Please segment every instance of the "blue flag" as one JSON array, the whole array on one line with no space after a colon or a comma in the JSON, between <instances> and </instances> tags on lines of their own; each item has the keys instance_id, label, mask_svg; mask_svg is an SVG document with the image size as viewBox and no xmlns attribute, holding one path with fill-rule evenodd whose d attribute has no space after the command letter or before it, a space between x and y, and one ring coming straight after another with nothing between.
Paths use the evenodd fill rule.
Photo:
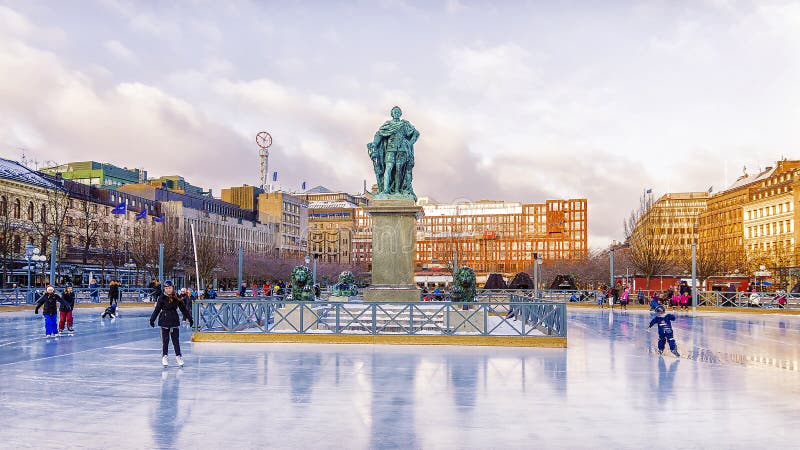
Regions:
<instances>
[{"instance_id":1,"label":"blue flag","mask_svg":"<svg viewBox=\"0 0 800 450\"><path fill-rule=\"evenodd\" d=\"M647 195L648 194L652 193L652 188L650 188L646 190Z\"/></svg>"},{"instance_id":2,"label":"blue flag","mask_svg":"<svg viewBox=\"0 0 800 450\"><path fill-rule=\"evenodd\" d=\"M301 187L302 190L306 190L306 183L307 182L303 181Z\"/></svg>"},{"instance_id":3,"label":"blue flag","mask_svg":"<svg viewBox=\"0 0 800 450\"><path fill-rule=\"evenodd\" d=\"M126 202L125 204L124 202L119 204L112 210L112 214L125 214L126 212Z\"/></svg>"},{"instance_id":4,"label":"blue flag","mask_svg":"<svg viewBox=\"0 0 800 450\"><path fill-rule=\"evenodd\" d=\"M278 177L278 173L277 172L273 172L272 181L275 182L276 182Z\"/></svg>"},{"instance_id":5,"label":"blue flag","mask_svg":"<svg viewBox=\"0 0 800 450\"><path fill-rule=\"evenodd\" d=\"M164 219L163 213L162 215L157 217L153 217L153 222L160 223L164 222L165 218Z\"/></svg>"},{"instance_id":6,"label":"blue flag","mask_svg":"<svg viewBox=\"0 0 800 450\"><path fill-rule=\"evenodd\" d=\"M146 219L147 215L147 211L146 209L142 209L142 210L140 213L136 214L135 219L137 220L142 219Z\"/></svg>"}]
</instances>

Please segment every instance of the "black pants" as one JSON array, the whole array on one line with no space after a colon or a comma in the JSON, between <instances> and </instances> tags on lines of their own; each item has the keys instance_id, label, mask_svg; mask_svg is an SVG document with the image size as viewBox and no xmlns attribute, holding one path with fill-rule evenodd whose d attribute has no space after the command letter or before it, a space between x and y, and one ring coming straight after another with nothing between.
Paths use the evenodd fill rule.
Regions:
<instances>
[{"instance_id":1,"label":"black pants","mask_svg":"<svg viewBox=\"0 0 800 450\"><path fill-rule=\"evenodd\" d=\"M179 341L179 327L173 327L169 328L161 327L162 347L162 356L168 355L168 345L171 336L172 343L175 351L176 356L181 356L181 353Z\"/></svg>"}]
</instances>

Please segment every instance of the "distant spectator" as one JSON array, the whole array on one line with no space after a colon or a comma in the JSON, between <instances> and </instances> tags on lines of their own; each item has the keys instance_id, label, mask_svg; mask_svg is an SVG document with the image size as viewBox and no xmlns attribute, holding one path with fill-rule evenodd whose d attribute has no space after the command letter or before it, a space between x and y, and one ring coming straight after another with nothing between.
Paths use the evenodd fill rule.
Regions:
<instances>
[{"instance_id":1,"label":"distant spectator","mask_svg":"<svg viewBox=\"0 0 800 450\"><path fill-rule=\"evenodd\" d=\"M120 301L120 284L116 280L112 280L109 285L109 304L115 303Z\"/></svg>"},{"instance_id":2,"label":"distant spectator","mask_svg":"<svg viewBox=\"0 0 800 450\"><path fill-rule=\"evenodd\" d=\"M637 300L640 305L644 305L646 296L644 291L643 290L639 290L637 294Z\"/></svg>"}]
</instances>

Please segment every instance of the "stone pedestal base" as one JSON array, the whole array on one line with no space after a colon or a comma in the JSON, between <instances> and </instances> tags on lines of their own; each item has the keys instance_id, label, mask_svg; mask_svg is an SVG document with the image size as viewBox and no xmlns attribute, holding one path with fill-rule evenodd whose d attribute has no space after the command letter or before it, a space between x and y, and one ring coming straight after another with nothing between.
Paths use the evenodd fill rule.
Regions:
<instances>
[{"instance_id":1,"label":"stone pedestal base","mask_svg":"<svg viewBox=\"0 0 800 450\"><path fill-rule=\"evenodd\" d=\"M387 302L416 302L420 301L420 290L415 285L407 286L373 286L365 289L363 295L364 301Z\"/></svg>"},{"instance_id":2,"label":"stone pedestal base","mask_svg":"<svg viewBox=\"0 0 800 450\"><path fill-rule=\"evenodd\" d=\"M422 216L422 208L417 206L413 199L375 199L364 209L373 218L372 255L372 285L364 291L364 301L384 301L415 302L420 300L420 291L414 283L414 266L416 235L416 220Z\"/></svg>"},{"instance_id":3,"label":"stone pedestal base","mask_svg":"<svg viewBox=\"0 0 800 450\"><path fill-rule=\"evenodd\" d=\"M454 333L483 333L487 330L484 329L484 312L475 312L475 310L459 310L448 312L448 322L450 330Z\"/></svg>"}]
</instances>

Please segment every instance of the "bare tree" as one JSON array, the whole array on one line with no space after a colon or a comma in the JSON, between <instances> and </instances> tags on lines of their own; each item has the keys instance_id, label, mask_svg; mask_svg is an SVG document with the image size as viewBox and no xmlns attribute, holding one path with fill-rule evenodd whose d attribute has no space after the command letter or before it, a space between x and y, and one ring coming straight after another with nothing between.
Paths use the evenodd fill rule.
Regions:
<instances>
[{"instance_id":1,"label":"bare tree","mask_svg":"<svg viewBox=\"0 0 800 450\"><path fill-rule=\"evenodd\" d=\"M13 241L15 227L12 218L7 196L3 195L0 199L0 264L2 264L2 279L0 282L0 286L5 287L5 283L7 278L8 268L9 263L12 261L14 252Z\"/></svg>"},{"instance_id":2,"label":"bare tree","mask_svg":"<svg viewBox=\"0 0 800 450\"><path fill-rule=\"evenodd\" d=\"M164 271L167 275L176 267L178 263L183 261L186 254L185 243L178 228L179 220L176 218L166 217L163 223L141 223L136 225L131 235L130 244L128 248L132 259L138 267L143 268L149 272L154 279L157 275L159 257L159 244L164 244Z\"/></svg>"},{"instance_id":3,"label":"bare tree","mask_svg":"<svg viewBox=\"0 0 800 450\"><path fill-rule=\"evenodd\" d=\"M219 266L224 257L223 246L217 238L206 234L196 235L196 247L197 265L201 282L203 284L210 279L213 269Z\"/></svg>"},{"instance_id":4,"label":"bare tree","mask_svg":"<svg viewBox=\"0 0 800 450\"><path fill-rule=\"evenodd\" d=\"M45 190L45 202L37 206L34 203L34 216L32 222L35 233L39 235L43 242L48 242L51 237L56 237L58 241L58 246L57 251L59 255L63 254L64 244L61 238L65 236L66 226L66 219L70 201L68 191L59 186L55 186Z\"/></svg>"},{"instance_id":5,"label":"bare tree","mask_svg":"<svg viewBox=\"0 0 800 450\"><path fill-rule=\"evenodd\" d=\"M628 218L624 223L624 230L626 243L629 247L629 254L631 263L637 271L643 274L646 279L646 285L649 286L650 280L654 275L662 274L664 270L674 265L676 261L677 235L669 228L663 228L663 224L668 218L656 216L660 213L654 209L652 197L645 192L640 199L638 207L633 210Z\"/></svg>"},{"instance_id":6,"label":"bare tree","mask_svg":"<svg viewBox=\"0 0 800 450\"><path fill-rule=\"evenodd\" d=\"M86 199L77 200L76 216L77 220L73 225L74 234L78 236L81 244L81 259L83 264L87 264L90 258L90 251L92 242L96 242L99 230L101 229L100 217L98 213L98 205Z\"/></svg>"}]
</instances>

